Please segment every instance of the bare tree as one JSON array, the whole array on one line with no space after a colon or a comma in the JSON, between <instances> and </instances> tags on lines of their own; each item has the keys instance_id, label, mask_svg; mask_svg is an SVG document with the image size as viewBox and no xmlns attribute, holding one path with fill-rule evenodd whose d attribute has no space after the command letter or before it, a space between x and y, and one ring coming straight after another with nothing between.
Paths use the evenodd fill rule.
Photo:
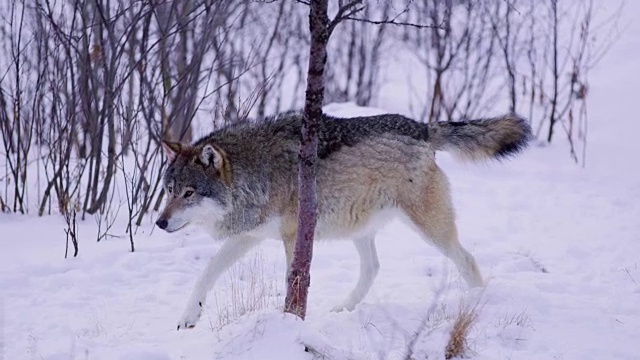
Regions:
<instances>
[{"instance_id":1,"label":"bare tree","mask_svg":"<svg viewBox=\"0 0 640 360\"><path fill-rule=\"evenodd\" d=\"M328 0L309 0L309 27L311 35L304 114L301 129L300 146L298 158L298 218L297 235L293 260L288 277L288 287L284 310L305 319L307 298L310 281L310 269L316 221L317 205L316 180L316 171L318 136L318 128L321 120L324 95L324 74L327 57L327 45L332 32L341 21L362 10L362 0L356 0L346 3L340 2L340 7L335 17L331 21L328 16Z\"/></svg>"},{"instance_id":2,"label":"bare tree","mask_svg":"<svg viewBox=\"0 0 640 360\"><path fill-rule=\"evenodd\" d=\"M285 311L296 315L304 319L306 315L308 289L310 282L310 270L316 221L317 205L316 182L316 169L318 138L317 133L322 114L322 107L324 95L324 73L327 54L327 44L331 33L330 28L331 23L327 15L328 0L309 0L309 26L311 37L304 115L302 122L299 154L298 159L298 222L296 244L294 250L293 262L289 270L287 295L285 301Z\"/></svg>"},{"instance_id":3,"label":"bare tree","mask_svg":"<svg viewBox=\"0 0 640 360\"><path fill-rule=\"evenodd\" d=\"M307 2L299 1L309 5L309 26L311 37L304 114L301 126L300 145L298 160L298 215L297 234L292 265L288 275L288 288L285 303L285 311L296 315L304 319L306 314L307 298L310 281L310 270L316 222L317 206L316 179L316 168L319 124L322 120L325 80L324 75L327 58L327 46L331 35L338 24L347 19L355 21L370 22L381 24L397 24L394 19L385 19L377 21L353 17L364 9L363 0L339 1L338 9L333 20L328 17L328 0L311 0ZM413 25L422 28L426 28L431 26Z\"/></svg>"}]
</instances>

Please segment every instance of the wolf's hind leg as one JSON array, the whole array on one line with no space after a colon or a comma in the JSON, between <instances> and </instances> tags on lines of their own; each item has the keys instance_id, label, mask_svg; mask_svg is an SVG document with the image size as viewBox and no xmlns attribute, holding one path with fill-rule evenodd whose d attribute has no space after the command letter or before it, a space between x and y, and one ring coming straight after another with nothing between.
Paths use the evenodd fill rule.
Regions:
<instances>
[{"instance_id":1,"label":"wolf's hind leg","mask_svg":"<svg viewBox=\"0 0 640 360\"><path fill-rule=\"evenodd\" d=\"M463 278L469 287L483 287L484 283L479 268L473 255L460 244L457 238L457 232L454 226L451 230L447 231L448 234L443 237L439 237L440 235L433 231L429 237L435 243L437 248L454 263Z\"/></svg>"},{"instance_id":2,"label":"wolf's hind leg","mask_svg":"<svg viewBox=\"0 0 640 360\"><path fill-rule=\"evenodd\" d=\"M253 237L241 236L243 237L234 237L226 240L218 251L210 260L206 268L197 281L191 295L184 312L178 323L178 329L190 328L194 327L199 318L208 293L213 287L216 281L220 276L224 272L251 249L260 243L261 239Z\"/></svg>"},{"instance_id":3,"label":"wolf's hind leg","mask_svg":"<svg viewBox=\"0 0 640 360\"><path fill-rule=\"evenodd\" d=\"M426 237L426 241L435 245L438 250L452 261L469 287L482 287L484 284L479 268L474 257L460 243L458 239L457 232L453 217L446 216L436 221L427 221L427 226L423 227L418 225L422 230L422 235Z\"/></svg>"},{"instance_id":4,"label":"wolf's hind leg","mask_svg":"<svg viewBox=\"0 0 640 360\"><path fill-rule=\"evenodd\" d=\"M331 311L338 312L346 309L350 311L354 309L356 305L362 301L369 291L378 273L380 266L375 245L375 238L374 234L369 234L353 241L360 258L360 271L359 278L355 287L343 303L333 308Z\"/></svg>"},{"instance_id":5,"label":"wolf's hind leg","mask_svg":"<svg viewBox=\"0 0 640 360\"><path fill-rule=\"evenodd\" d=\"M407 197L403 207L410 219L427 242L431 243L454 263L469 287L483 287L484 283L477 264L473 256L459 243L453 207L449 191L448 181L440 169L436 168L433 173L423 198L418 197Z\"/></svg>"},{"instance_id":6,"label":"wolf's hind leg","mask_svg":"<svg viewBox=\"0 0 640 360\"><path fill-rule=\"evenodd\" d=\"M294 234L294 236L288 237L289 236L285 237L283 235L283 240L285 251L286 264L285 279L285 284L287 284L288 280L288 275L291 269L291 265L292 265L296 239Z\"/></svg>"},{"instance_id":7,"label":"wolf's hind leg","mask_svg":"<svg viewBox=\"0 0 640 360\"><path fill-rule=\"evenodd\" d=\"M297 217L295 216L283 218L281 228L281 235L283 242L285 252L286 264L285 279L285 284L288 284L288 276L291 269L295 247L297 232Z\"/></svg>"}]
</instances>

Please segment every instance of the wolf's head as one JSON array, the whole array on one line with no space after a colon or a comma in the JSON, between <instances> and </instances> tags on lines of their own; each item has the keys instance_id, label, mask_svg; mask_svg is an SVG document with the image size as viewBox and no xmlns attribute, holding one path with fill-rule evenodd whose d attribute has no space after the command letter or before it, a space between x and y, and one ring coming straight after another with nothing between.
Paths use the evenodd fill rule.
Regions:
<instances>
[{"instance_id":1,"label":"wolf's head","mask_svg":"<svg viewBox=\"0 0 640 360\"><path fill-rule=\"evenodd\" d=\"M194 146L168 142L163 142L162 147L169 163L164 175L164 186L167 199L166 205L156 222L157 226L168 232L173 232L181 229L190 224L211 224L220 219L230 211L230 201L231 169L225 153L222 149L212 144L202 144Z\"/></svg>"}]
</instances>

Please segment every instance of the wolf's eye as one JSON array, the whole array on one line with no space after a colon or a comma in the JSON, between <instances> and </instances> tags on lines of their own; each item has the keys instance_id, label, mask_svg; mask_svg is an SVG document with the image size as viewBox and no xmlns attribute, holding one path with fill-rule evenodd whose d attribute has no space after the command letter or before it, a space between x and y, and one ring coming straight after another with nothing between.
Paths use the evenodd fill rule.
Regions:
<instances>
[{"instance_id":1,"label":"wolf's eye","mask_svg":"<svg viewBox=\"0 0 640 360\"><path fill-rule=\"evenodd\" d=\"M187 190L184 195L185 198L187 198L193 195L194 191L192 190Z\"/></svg>"},{"instance_id":2,"label":"wolf's eye","mask_svg":"<svg viewBox=\"0 0 640 360\"><path fill-rule=\"evenodd\" d=\"M172 193L173 191L173 190L172 186L170 186L167 188L168 192L168 193Z\"/></svg>"}]
</instances>

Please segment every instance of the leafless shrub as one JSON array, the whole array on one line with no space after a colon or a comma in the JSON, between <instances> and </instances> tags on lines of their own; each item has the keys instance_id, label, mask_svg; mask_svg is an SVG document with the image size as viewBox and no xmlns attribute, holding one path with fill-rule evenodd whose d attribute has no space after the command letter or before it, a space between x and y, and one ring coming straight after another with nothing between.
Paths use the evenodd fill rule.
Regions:
<instances>
[{"instance_id":1,"label":"leafless shrub","mask_svg":"<svg viewBox=\"0 0 640 360\"><path fill-rule=\"evenodd\" d=\"M114 188L110 197L108 204L109 205L105 207L104 211L94 214L94 218L97 226L96 237L96 241L99 242L104 239L107 239L107 237L112 236L111 230L116 222L121 207L119 202L116 207L113 204L116 193L115 188Z\"/></svg>"},{"instance_id":2,"label":"leafless shrub","mask_svg":"<svg viewBox=\"0 0 640 360\"><path fill-rule=\"evenodd\" d=\"M8 207L2 198L2 195L0 195L0 212L4 212L8 211Z\"/></svg>"},{"instance_id":3,"label":"leafless shrub","mask_svg":"<svg viewBox=\"0 0 640 360\"><path fill-rule=\"evenodd\" d=\"M427 19L432 23L440 25L440 29L434 29L430 31L408 27L396 35L423 66L426 77L420 81L427 84L427 93L416 93L419 117L427 121L448 120L471 117L487 110L499 93L490 87L496 76L496 55L498 48L496 36L491 31L491 15L485 9L485 3L430 0L415 3L405 15L406 20Z\"/></svg>"},{"instance_id":4,"label":"leafless shrub","mask_svg":"<svg viewBox=\"0 0 640 360\"><path fill-rule=\"evenodd\" d=\"M416 93L419 117L428 121L447 120L475 117L492 109L496 103L506 102L509 111L521 113L528 110L529 119L537 128L537 137L543 137L542 130L546 128L545 140L551 142L558 126L562 127L570 147L570 155L577 162L581 159L584 166L586 157L588 73L607 51L617 36L615 30L621 7L611 14L600 12L593 1L565 2L550 0L541 2L505 1L480 2L428 0L411 4L411 10L404 14L405 19L426 18L434 23L441 24L442 29L428 32L408 27L396 35L424 66L426 77L419 82L427 84L427 94ZM582 142L582 149L578 148L578 142Z\"/></svg>"},{"instance_id":5,"label":"leafless shrub","mask_svg":"<svg viewBox=\"0 0 640 360\"><path fill-rule=\"evenodd\" d=\"M358 21L350 21L340 25L340 31L336 32L328 50L329 57L325 77L325 103L352 101L361 106L370 106L380 88L381 82L380 74L383 66L383 46L388 45L391 39L388 35L390 31L389 25L376 25ZM376 7L365 6L359 16L366 19L377 18L388 18L392 10L392 2L385 2Z\"/></svg>"},{"instance_id":6,"label":"leafless shrub","mask_svg":"<svg viewBox=\"0 0 640 360\"><path fill-rule=\"evenodd\" d=\"M78 254L78 240L77 221L76 217L77 213L77 203L65 202L61 210L66 224L66 228L64 229L66 236L65 254L65 258L69 257L68 256L69 241L71 240L74 250L73 257L76 257Z\"/></svg>"},{"instance_id":7,"label":"leafless shrub","mask_svg":"<svg viewBox=\"0 0 640 360\"><path fill-rule=\"evenodd\" d=\"M622 6L609 14L597 11L597 7L593 1L571 2L560 2L556 0L550 0L540 4L519 5L523 10L523 16L517 21L525 24L527 36L520 40L525 42L521 50L526 54L526 60L516 64L516 74L520 79L523 105L529 108L529 117L537 126L536 136L541 137L543 130L546 126L545 140L550 143L557 131L558 124L563 129L570 147L570 155L577 163L581 161L584 167L586 160L588 81L589 72L601 59L618 36L615 30ZM582 142L582 149L578 151L578 142Z\"/></svg>"},{"instance_id":8,"label":"leafless shrub","mask_svg":"<svg viewBox=\"0 0 640 360\"><path fill-rule=\"evenodd\" d=\"M27 184L30 155L35 132L28 119L33 115L34 108L28 95L42 92L39 74L33 84L27 74L38 65L23 52L23 48L33 40L24 29L27 20L25 7L14 3L9 6L5 22L0 28L0 35L8 39L4 49L10 58L7 71L3 71L3 76L0 80L0 129L5 157L5 168L8 175L5 179L5 201L14 203L11 207L3 205L2 210L23 213L28 212L27 191ZM6 78L13 74L12 80ZM9 191L9 183L13 185ZM10 88L5 93L5 88Z\"/></svg>"},{"instance_id":9,"label":"leafless shrub","mask_svg":"<svg viewBox=\"0 0 640 360\"><path fill-rule=\"evenodd\" d=\"M259 43L252 46L253 64L249 67L246 76L240 82L245 91L255 94L255 113L257 117L279 112L286 107L283 103L293 95L300 93L297 89L304 83L304 78L300 77L293 83L296 89L292 89L292 93L285 93L285 79L291 68L299 67L298 71L304 71L303 63L299 63L299 59L306 57L305 46L300 46L308 43L305 33L306 14L303 7L296 6L292 0L284 0L269 4L249 3L246 12L246 17L241 25L253 24L252 29L244 30L259 33Z\"/></svg>"},{"instance_id":10,"label":"leafless shrub","mask_svg":"<svg viewBox=\"0 0 640 360\"><path fill-rule=\"evenodd\" d=\"M81 214L101 214L110 211L116 184L117 165L127 156L133 156L136 170L139 174L128 188L130 204L140 205L136 225L162 199L162 192L159 186L163 164L158 148L161 138L189 141L193 135L191 123L200 107L210 103L224 86L239 88L238 79L254 64L262 63L249 47L227 53L231 30L239 31L237 21L249 8L249 2L215 2L196 0L169 3L83 0L72 3L40 0L30 3L14 0L0 6L8 15L0 26L1 44L11 57L0 61L5 74L0 81L0 128L6 160L2 164L7 170L0 208L4 211L28 212L28 179L37 177L36 188L40 215L50 212L53 204L64 198L81 199ZM273 56L280 47L275 46L263 56L289 59L285 56ZM35 161L34 174L28 172Z\"/></svg>"},{"instance_id":11,"label":"leafless shrub","mask_svg":"<svg viewBox=\"0 0 640 360\"><path fill-rule=\"evenodd\" d=\"M131 252L135 252L134 233L134 220L139 216L141 209L140 204L135 202L133 198L133 189L136 184L138 173L135 168L130 174L126 171L124 161L121 161L123 181L125 188L125 193L127 212L127 226L126 231L129 236L130 248Z\"/></svg>"}]
</instances>

